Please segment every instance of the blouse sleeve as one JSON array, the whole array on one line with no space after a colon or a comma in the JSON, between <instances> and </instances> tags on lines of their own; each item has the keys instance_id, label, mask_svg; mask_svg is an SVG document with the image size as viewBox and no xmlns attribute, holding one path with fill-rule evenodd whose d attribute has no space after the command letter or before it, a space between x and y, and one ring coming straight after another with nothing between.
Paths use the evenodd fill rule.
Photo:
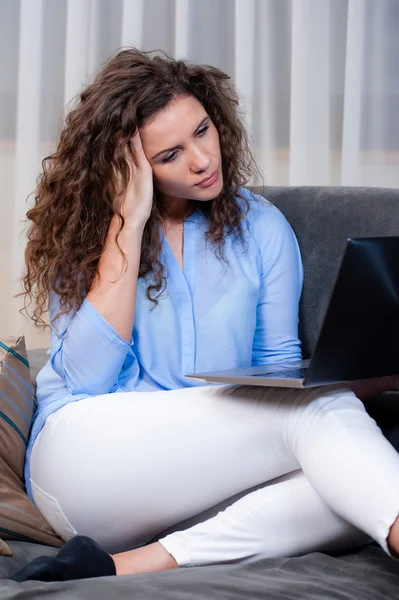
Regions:
<instances>
[{"instance_id":1,"label":"blouse sleeve","mask_svg":"<svg viewBox=\"0 0 399 600\"><path fill-rule=\"evenodd\" d=\"M108 322L94 307L86 298L79 309L57 319L51 327L50 340L51 365L58 375L63 378L69 390L73 394L85 393L91 395L98 395L108 393L116 389L119 375L128 352L132 348L130 344L120 336ZM50 321L59 313L59 300L57 295L53 293L51 298L50 309Z\"/></svg>"},{"instance_id":2,"label":"blouse sleeve","mask_svg":"<svg viewBox=\"0 0 399 600\"><path fill-rule=\"evenodd\" d=\"M252 362L254 366L269 363L274 363L301 358L301 346L298 336L298 310L303 281L303 269L299 247L294 232L285 218L277 208L262 199L262 206L259 210L253 225L253 234L259 251L260 290L256 318L256 328L253 345Z\"/></svg>"}]
</instances>

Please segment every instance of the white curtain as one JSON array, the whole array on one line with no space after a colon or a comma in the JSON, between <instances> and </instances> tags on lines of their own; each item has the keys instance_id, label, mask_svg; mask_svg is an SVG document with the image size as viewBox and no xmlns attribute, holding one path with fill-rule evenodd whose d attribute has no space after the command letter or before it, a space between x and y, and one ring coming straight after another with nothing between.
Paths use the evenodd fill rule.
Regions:
<instances>
[{"instance_id":1,"label":"white curtain","mask_svg":"<svg viewBox=\"0 0 399 600\"><path fill-rule=\"evenodd\" d=\"M267 183L277 185L353 185L399 187L399 0L0 0L0 335L25 333L29 347L48 344L47 336L41 337L19 312L21 301L12 297L21 289L19 279L23 267L24 239L24 216L32 201L28 196L34 189L42 158L53 150L62 125L65 107L107 58L123 45L133 45L144 50L163 49L173 56L215 65L229 74L240 92L254 151Z\"/></svg>"}]
</instances>

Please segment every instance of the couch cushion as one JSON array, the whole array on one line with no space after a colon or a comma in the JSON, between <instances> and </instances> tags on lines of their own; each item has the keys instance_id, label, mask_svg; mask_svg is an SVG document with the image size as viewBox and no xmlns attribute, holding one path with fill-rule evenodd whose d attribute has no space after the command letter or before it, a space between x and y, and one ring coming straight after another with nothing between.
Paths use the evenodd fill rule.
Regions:
<instances>
[{"instance_id":1,"label":"couch cushion","mask_svg":"<svg viewBox=\"0 0 399 600\"><path fill-rule=\"evenodd\" d=\"M28 497L24 485L23 472L27 440L29 435L34 407L30 370L25 345L24 337L0 338L0 499L0 534L3 539L9 539L32 541L59 547L63 545L63 541L57 536Z\"/></svg>"},{"instance_id":2,"label":"couch cushion","mask_svg":"<svg viewBox=\"0 0 399 600\"><path fill-rule=\"evenodd\" d=\"M12 557L0 557L0 579L5 579L13 575L37 557L42 556L54 556L59 552L59 548L35 543L19 541L9 541L8 544L12 552Z\"/></svg>"},{"instance_id":3,"label":"couch cushion","mask_svg":"<svg viewBox=\"0 0 399 600\"><path fill-rule=\"evenodd\" d=\"M381 549L370 545L354 553L334 558L322 553L313 553L300 557L257 560L246 564L211 566L179 569L135 575L115 576L60 582L27 581L21 584L8 580L0 580L0 596L2 600L19 600L23 598L67 600L74 598L93 600L108 600L113 597L119 600L131 600L137 598L141 600L217 600L221 598L232 599L319 600L391 600L398 597L399 583L399 562L386 555Z\"/></svg>"}]
</instances>

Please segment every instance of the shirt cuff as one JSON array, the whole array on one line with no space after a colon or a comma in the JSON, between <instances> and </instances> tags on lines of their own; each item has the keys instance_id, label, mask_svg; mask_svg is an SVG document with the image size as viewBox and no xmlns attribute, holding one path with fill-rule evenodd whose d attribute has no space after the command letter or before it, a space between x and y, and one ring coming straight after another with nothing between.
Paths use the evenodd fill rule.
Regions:
<instances>
[{"instance_id":1,"label":"shirt cuff","mask_svg":"<svg viewBox=\"0 0 399 600\"><path fill-rule=\"evenodd\" d=\"M128 342L120 336L116 330L112 326L86 298L83 303L77 315L88 320L97 333L101 335L109 344L117 349L127 346L133 346L133 333L130 342Z\"/></svg>"}]
</instances>

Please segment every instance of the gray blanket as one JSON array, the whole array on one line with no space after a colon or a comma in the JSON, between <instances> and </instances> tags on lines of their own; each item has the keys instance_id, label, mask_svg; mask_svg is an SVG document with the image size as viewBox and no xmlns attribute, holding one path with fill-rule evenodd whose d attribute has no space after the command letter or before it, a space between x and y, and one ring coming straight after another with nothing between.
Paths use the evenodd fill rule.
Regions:
<instances>
[{"instance_id":1,"label":"gray blanket","mask_svg":"<svg viewBox=\"0 0 399 600\"><path fill-rule=\"evenodd\" d=\"M56 600L77 599L109 600L109 598L151 600L184 600L240 599L319 600L335 599L344 600L388 600L399 598L399 561L389 558L377 545L369 545L354 553L338 557L317 553L295 558L260 560L246 565L202 567L134 576L113 577L58 583L27 582L20 584L7 580L0 580L0 596L2 600L51 598Z\"/></svg>"}]
</instances>

